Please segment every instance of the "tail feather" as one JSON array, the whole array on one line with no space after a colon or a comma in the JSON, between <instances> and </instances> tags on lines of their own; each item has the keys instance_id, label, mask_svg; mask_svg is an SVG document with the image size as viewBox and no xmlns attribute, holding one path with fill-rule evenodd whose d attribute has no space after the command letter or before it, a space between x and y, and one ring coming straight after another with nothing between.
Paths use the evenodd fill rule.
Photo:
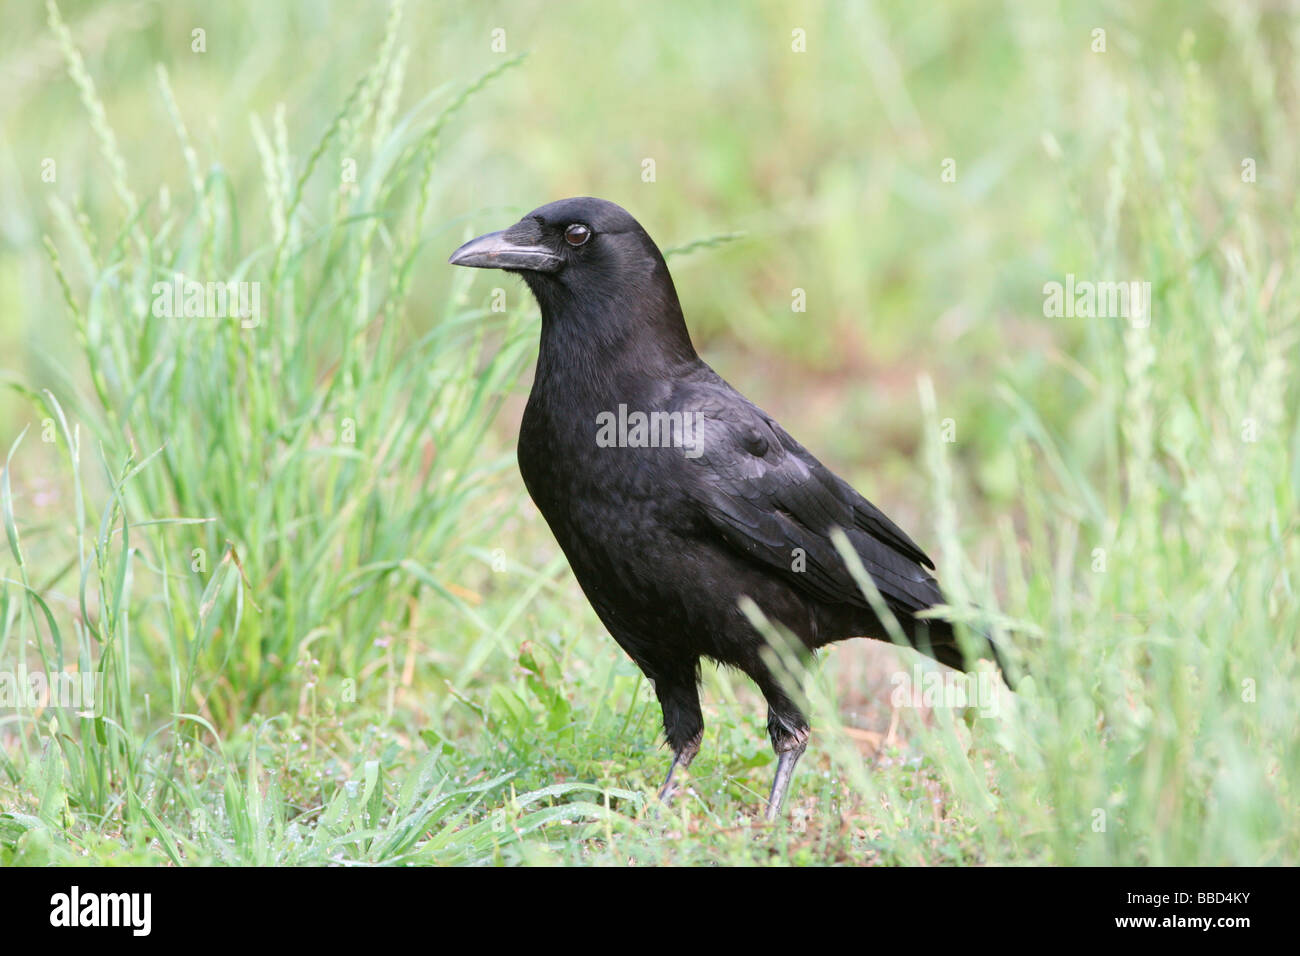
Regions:
<instances>
[{"instance_id":1,"label":"tail feather","mask_svg":"<svg viewBox=\"0 0 1300 956\"><path fill-rule=\"evenodd\" d=\"M958 670L967 671L973 670L975 659L991 659L996 665L1009 689L1015 690L1018 681L1013 677L1005 656L997 643L987 631L980 630L975 640L974 657L969 660L959 645L954 629L950 623L937 619L917 620L912 631L908 636L913 647L944 665Z\"/></svg>"}]
</instances>

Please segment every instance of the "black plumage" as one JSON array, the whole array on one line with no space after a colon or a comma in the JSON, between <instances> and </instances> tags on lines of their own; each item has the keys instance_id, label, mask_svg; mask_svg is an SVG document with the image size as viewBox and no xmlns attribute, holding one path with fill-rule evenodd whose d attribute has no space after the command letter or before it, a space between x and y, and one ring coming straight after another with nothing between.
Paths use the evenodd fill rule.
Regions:
<instances>
[{"instance_id":1,"label":"black plumage","mask_svg":"<svg viewBox=\"0 0 1300 956\"><path fill-rule=\"evenodd\" d=\"M510 228L465 243L449 260L454 264L511 271L522 276L542 308L542 332L536 375L519 433L518 458L524 482L559 543L590 603L615 639L654 684L674 758L662 795L670 797L674 772L698 753L703 726L697 687L702 657L735 667L755 681L769 704L768 730L779 759L768 814L777 812L808 735L808 721L765 662L764 639L737 604L744 595L798 638L801 653L856 635L887 640L886 632L833 545L830 531L840 527L910 640L942 663L961 668L965 662L949 623L915 615L944 601L926 554L883 513L813 457L776 422L730 386L695 354L665 259L642 227L621 207L597 198L573 198L542 206ZM617 424L640 414L659 427L625 429L620 446Z\"/></svg>"}]
</instances>

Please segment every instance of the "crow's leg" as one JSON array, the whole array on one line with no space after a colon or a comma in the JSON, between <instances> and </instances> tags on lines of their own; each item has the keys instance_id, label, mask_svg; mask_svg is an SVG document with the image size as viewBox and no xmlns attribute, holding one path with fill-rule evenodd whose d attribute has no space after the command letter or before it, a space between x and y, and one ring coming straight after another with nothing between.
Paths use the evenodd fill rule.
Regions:
<instances>
[{"instance_id":1,"label":"crow's leg","mask_svg":"<svg viewBox=\"0 0 1300 956\"><path fill-rule=\"evenodd\" d=\"M687 767L699 752L703 733L703 722L694 669L687 673L659 677L654 680L654 687L661 705L666 739L674 754L667 776L658 794L663 803L670 803L675 792L674 779L677 769Z\"/></svg>"},{"instance_id":2,"label":"crow's leg","mask_svg":"<svg viewBox=\"0 0 1300 956\"><path fill-rule=\"evenodd\" d=\"M777 767L765 814L767 820L772 822L776 818L786 797L795 767L806 748L810 730L807 718L775 681L766 676L758 683L769 705L767 725L773 748L778 758Z\"/></svg>"}]
</instances>

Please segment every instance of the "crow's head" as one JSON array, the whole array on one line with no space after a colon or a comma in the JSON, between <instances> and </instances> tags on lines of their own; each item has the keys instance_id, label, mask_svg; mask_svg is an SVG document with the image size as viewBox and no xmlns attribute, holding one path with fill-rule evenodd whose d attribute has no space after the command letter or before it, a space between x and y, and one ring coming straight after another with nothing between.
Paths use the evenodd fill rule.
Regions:
<instances>
[{"instance_id":1,"label":"crow's head","mask_svg":"<svg viewBox=\"0 0 1300 956\"><path fill-rule=\"evenodd\" d=\"M554 201L531 212L510 228L473 239L454 252L448 260L452 265L500 269L521 275L540 304L545 324L573 331L583 329L595 338L608 340L657 333L664 345L693 357L673 284L660 250L639 223L623 208L608 201L587 196Z\"/></svg>"},{"instance_id":2,"label":"crow's head","mask_svg":"<svg viewBox=\"0 0 1300 956\"><path fill-rule=\"evenodd\" d=\"M557 283L579 279L598 280L603 274L612 278L662 268L662 258L655 244L628 212L612 202L590 197L577 197L555 201L532 211L510 228L481 236L464 244L449 257L450 264L481 268L495 268L522 274L532 287L540 276Z\"/></svg>"}]
</instances>

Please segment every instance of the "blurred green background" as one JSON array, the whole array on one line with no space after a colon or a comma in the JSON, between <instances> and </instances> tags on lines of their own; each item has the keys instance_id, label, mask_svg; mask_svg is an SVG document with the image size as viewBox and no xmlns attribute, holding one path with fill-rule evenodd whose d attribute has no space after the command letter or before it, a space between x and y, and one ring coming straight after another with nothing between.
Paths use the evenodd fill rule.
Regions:
<instances>
[{"instance_id":1,"label":"blurred green background","mask_svg":"<svg viewBox=\"0 0 1300 956\"><path fill-rule=\"evenodd\" d=\"M0 384L0 452L30 428L6 473L0 654L53 647L106 675L119 730L42 711L0 723L0 859L59 863L71 853L138 862L522 861L789 862L1295 862L1296 688L1297 290L1295 170L1300 159L1300 20L1292 3L839 2L293 3L5 2L0 71ZM520 282L508 280L506 317L490 312L490 280L444 264L458 243L558 197L588 194L623 204L665 249L698 350L712 365L940 557L943 576L1019 620L1044 690L1019 724L969 730L887 707L896 652L860 642L827 656L833 722L791 830L756 849L730 825L747 822L770 757L749 689L710 672L707 750L694 770L702 796L664 824L638 795L661 771L651 695L591 615L517 477L511 454L536 342L536 313ZM207 280L242 274L263 284L268 321L254 334L147 319L149 284L178 270ZM1156 301L1149 331L1115 318L1047 318L1043 285L1070 275L1093 281L1151 281ZM1241 682L1269 676L1271 690L1240 712ZM339 415L359 421L357 447L340 447ZM1098 834L1098 807L1126 824ZM206 518L198 529L139 523ZM948 420L951 440L935 451L936 423Z\"/></svg>"},{"instance_id":2,"label":"blurred green background","mask_svg":"<svg viewBox=\"0 0 1300 956\"><path fill-rule=\"evenodd\" d=\"M1042 283L1082 269L1106 222L1102 198L1113 145L1131 114L1171 114L1193 148L1201 186L1213 195L1240 189L1239 160L1250 154L1260 161L1259 183L1239 201L1274 206L1294 164L1260 151L1269 126L1283 123L1270 100L1255 108L1271 62L1292 66L1265 46L1287 40L1292 25L1282 6L1241 4L952 3L934 10L908 3L659 4L427 3L408 10L399 40L407 49L404 109L443 83L467 80L522 51L528 61L493 84L444 137L411 311L436 298L450 280L443 256L471 228L497 227L536 205L568 195L594 194L624 204L664 247L715 233L745 232L745 240L675 263L674 272L697 343L721 370L841 467L878 448L915 450L915 374L926 370L942 383L942 400L963 411L963 442L995 494L1008 495L1006 444L987 403L990 382L1003 376L1032 392L1045 418L1058 420L1079 396L1042 386L1044 367L1086 333L1079 322L1041 318ZM262 174L249 127L254 113L268 126L283 103L293 156L300 162L378 49L387 15L384 4L68 3L62 8L115 128L131 186L156 209L159 189L183 196L187 177L155 78L155 63L164 64L201 161L224 168L249 217L257 217ZM39 241L51 224L50 197L81 207L93 222L121 208L40 3L8 3L1 55L4 67L0 344L8 367L41 384L44 361L67 362L73 335ZM1179 49L1190 30L1204 84L1233 92L1223 100L1188 103ZM7 397L0 418L11 432L23 414ZM790 312L794 288L807 290L808 313ZM1092 29L1106 29L1106 53L1093 53ZM57 162L57 182L40 179L46 157ZM941 182L942 163L955 160L956 183ZM791 50L795 29L806 30L806 53ZM192 52L195 29L205 30L206 53ZM655 160L656 182L641 181L646 158ZM1110 240L1118 246L1139 240L1126 230ZM1192 158L1173 152L1170 175ZM505 54L492 50L497 29L504 31Z\"/></svg>"}]
</instances>

